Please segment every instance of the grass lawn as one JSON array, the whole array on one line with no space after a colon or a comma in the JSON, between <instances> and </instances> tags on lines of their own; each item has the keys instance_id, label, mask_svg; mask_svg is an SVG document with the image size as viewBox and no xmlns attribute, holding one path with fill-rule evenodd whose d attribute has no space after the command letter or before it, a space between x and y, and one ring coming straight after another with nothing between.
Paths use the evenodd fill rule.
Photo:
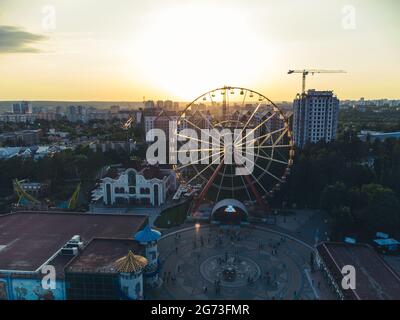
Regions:
<instances>
[{"instance_id":1,"label":"grass lawn","mask_svg":"<svg viewBox=\"0 0 400 320\"><path fill-rule=\"evenodd\" d=\"M184 203L174 207L169 208L163 211L157 219L155 220L154 225L159 228L169 228L173 227L178 226L184 222L187 216L187 212L189 208L190 201L188 201Z\"/></svg>"}]
</instances>

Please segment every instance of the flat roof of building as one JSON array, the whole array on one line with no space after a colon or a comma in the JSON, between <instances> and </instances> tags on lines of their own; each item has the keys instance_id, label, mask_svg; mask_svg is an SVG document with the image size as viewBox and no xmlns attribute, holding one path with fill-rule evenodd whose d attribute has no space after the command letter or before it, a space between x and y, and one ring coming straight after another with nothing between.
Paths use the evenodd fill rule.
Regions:
<instances>
[{"instance_id":1,"label":"flat roof of building","mask_svg":"<svg viewBox=\"0 0 400 320\"><path fill-rule=\"evenodd\" d=\"M134 234L141 229L147 224L147 216L143 215L122 215L83 213L59 212L18 212L0 216L0 270L17 271L36 271L51 258L75 235L79 235L85 245L94 238L102 238L133 239ZM65 259L59 259L63 264Z\"/></svg>"},{"instance_id":2,"label":"flat roof of building","mask_svg":"<svg viewBox=\"0 0 400 320\"><path fill-rule=\"evenodd\" d=\"M400 242L395 239L389 238L385 238L387 239L375 239L374 242L381 246L387 246L396 245L400 244Z\"/></svg>"},{"instance_id":3,"label":"flat roof of building","mask_svg":"<svg viewBox=\"0 0 400 320\"><path fill-rule=\"evenodd\" d=\"M114 264L117 260L127 255L129 251L131 251L138 255L144 255L144 246L134 240L100 238L96 238L91 241L79 254L68 263L65 269L66 272L74 272L97 273L101 272L108 273L115 273Z\"/></svg>"},{"instance_id":4,"label":"flat roof of building","mask_svg":"<svg viewBox=\"0 0 400 320\"><path fill-rule=\"evenodd\" d=\"M377 254L373 248L366 244L352 244L342 243L324 242L317 245L317 251L329 269L337 284L340 286L343 278L341 271L345 265L353 265L356 271L356 290L342 290L346 299L369 300L394 299L400 299L400 278L398 274Z\"/></svg>"}]
</instances>

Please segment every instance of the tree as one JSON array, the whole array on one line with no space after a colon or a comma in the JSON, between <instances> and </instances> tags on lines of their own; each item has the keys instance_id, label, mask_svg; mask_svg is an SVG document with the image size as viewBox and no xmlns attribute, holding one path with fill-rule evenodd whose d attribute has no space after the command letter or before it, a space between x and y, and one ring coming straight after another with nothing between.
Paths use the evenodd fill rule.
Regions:
<instances>
[{"instance_id":1,"label":"tree","mask_svg":"<svg viewBox=\"0 0 400 320\"><path fill-rule=\"evenodd\" d=\"M320 202L320 207L326 211L331 214L336 208L348 205L349 201L348 191L345 185L341 182L336 182L335 184L326 186L323 190L321 195Z\"/></svg>"},{"instance_id":2,"label":"tree","mask_svg":"<svg viewBox=\"0 0 400 320\"><path fill-rule=\"evenodd\" d=\"M378 184L368 184L361 187L361 193L366 202L366 206L363 217L362 217L371 231L396 231L400 226L400 203L398 197L390 188L386 188Z\"/></svg>"}]
</instances>

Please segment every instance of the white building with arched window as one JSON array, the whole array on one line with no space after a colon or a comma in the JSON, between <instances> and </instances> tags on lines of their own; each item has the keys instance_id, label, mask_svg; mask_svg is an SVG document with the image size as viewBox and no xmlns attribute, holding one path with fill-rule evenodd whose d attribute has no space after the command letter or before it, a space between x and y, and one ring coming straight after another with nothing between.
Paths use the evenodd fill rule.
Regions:
<instances>
[{"instance_id":1,"label":"white building with arched window","mask_svg":"<svg viewBox=\"0 0 400 320\"><path fill-rule=\"evenodd\" d=\"M132 205L144 205L159 206L165 203L168 196L176 191L176 176L174 171L170 169L161 169L157 167L146 167L139 171L133 168L112 171L102 179L98 189L93 191L93 200L102 200L104 204L109 206Z\"/></svg>"}]
</instances>

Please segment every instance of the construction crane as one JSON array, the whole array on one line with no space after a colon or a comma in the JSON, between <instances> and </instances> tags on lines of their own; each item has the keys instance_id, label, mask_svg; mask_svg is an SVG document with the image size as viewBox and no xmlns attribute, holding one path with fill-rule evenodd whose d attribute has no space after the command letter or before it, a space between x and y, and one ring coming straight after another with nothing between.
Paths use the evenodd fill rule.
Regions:
<instances>
[{"instance_id":1,"label":"construction crane","mask_svg":"<svg viewBox=\"0 0 400 320\"><path fill-rule=\"evenodd\" d=\"M346 71L342 70L328 70L310 69L306 69L302 70L290 70L289 69L288 74L298 73L302 74L302 94L305 94L306 88L306 76L310 74L313 75L316 73L346 73Z\"/></svg>"}]
</instances>

